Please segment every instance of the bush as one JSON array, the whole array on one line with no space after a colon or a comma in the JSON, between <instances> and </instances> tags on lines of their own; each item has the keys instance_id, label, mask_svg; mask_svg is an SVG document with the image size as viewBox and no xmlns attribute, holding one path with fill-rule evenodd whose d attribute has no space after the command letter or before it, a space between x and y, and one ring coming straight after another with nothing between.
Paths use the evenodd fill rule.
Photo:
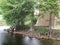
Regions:
<instances>
[{"instance_id":1,"label":"bush","mask_svg":"<svg viewBox=\"0 0 60 45\"><path fill-rule=\"evenodd\" d=\"M37 26L35 27L35 31L40 33L44 33L48 32L48 31L47 27Z\"/></svg>"}]
</instances>

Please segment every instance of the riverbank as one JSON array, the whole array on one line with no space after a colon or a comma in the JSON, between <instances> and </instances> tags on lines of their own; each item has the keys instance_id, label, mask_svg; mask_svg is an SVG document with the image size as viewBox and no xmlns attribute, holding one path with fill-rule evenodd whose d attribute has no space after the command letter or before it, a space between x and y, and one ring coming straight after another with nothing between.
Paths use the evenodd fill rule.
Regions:
<instances>
[{"instance_id":1,"label":"riverbank","mask_svg":"<svg viewBox=\"0 0 60 45\"><path fill-rule=\"evenodd\" d=\"M60 38L58 37L54 37L46 35L42 35L39 33L35 32L23 31L18 31L20 32L16 31L18 32L13 32L13 34L17 34L25 36L29 36L31 38L43 39L47 39L56 40L60 41Z\"/></svg>"}]
</instances>

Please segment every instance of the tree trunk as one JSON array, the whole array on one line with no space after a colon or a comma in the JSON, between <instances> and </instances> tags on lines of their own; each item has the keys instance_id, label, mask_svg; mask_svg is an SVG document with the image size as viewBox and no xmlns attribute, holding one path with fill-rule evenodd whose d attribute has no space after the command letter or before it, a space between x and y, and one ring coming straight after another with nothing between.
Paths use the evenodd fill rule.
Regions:
<instances>
[{"instance_id":1,"label":"tree trunk","mask_svg":"<svg viewBox=\"0 0 60 45\"><path fill-rule=\"evenodd\" d=\"M50 13L49 24L49 36L51 36L52 28L51 29L52 23L52 15Z\"/></svg>"},{"instance_id":2,"label":"tree trunk","mask_svg":"<svg viewBox=\"0 0 60 45\"><path fill-rule=\"evenodd\" d=\"M30 31L34 31L34 15L35 14L31 15L31 24Z\"/></svg>"}]
</instances>

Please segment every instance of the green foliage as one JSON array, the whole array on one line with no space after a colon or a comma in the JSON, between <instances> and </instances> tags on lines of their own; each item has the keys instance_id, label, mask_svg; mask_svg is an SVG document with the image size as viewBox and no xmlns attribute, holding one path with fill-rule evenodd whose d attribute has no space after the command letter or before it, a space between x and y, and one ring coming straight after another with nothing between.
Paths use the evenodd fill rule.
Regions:
<instances>
[{"instance_id":1,"label":"green foliage","mask_svg":"<svg viewBox=\"0 0 60 45\"><path fill-rule=\"evenodd\" d=\"M60 21L58 21L57 20L56 25L60 25Z\"/></svg>"},{"instance_id":2,"label":"green foliage","mask_svg":"<svg viewBox=\"0 0 60 45\"><path fill-rule=\"evenodd\" d=\"M57 15L59 10L58 1L56 0L39 0L40 4L39 2L39 5L36 7L40 9L39 10L47 12L47 13Z\"/></svg>"},{"instance_id":3,"label":"green foliage","mask_svg":"<svg viewBox=\"0 0 60 45\"><path fill-rule=\"evenodd\" d=\"M38 1L38 0L35 1L35 0L0 0L0 6L2 10L2 14L3 14L4 18L6 21L8 25L11 25L14 28L20 29L20 27L24 27L25 25L29 25L30 24L31 25L32 22L34 24L36 23L37 18L34 16L34 9L39 9L40 11L44 11L50 14L54 14L54 15L57 15L58 12L58 3L57 3L57 0L40 0ZM26 20L27 22L30 21L29 24L26 23ZM28 17L28 15L30 16ZM26 17L28 17L27 19ZM28 18L30 18L28 19Z\"/></svg>"},{"instance_id":4,"label":"green foliage","mask_svg":"<svg viewBox=\"0 0 60 45\"><path fill-rule=\"evenodd\" d=\"M2 15L0 15L0 26L2 26L6 25L6 24L5 20L4 20Z\"/></svg>"},{"instance_id":5,"label":"green foliage","mask_svg":"<svg viewBox=\"0 0 60 45\"><path fill-rule=\"evenodd\" d=\"M5 0L1 1L4 2L0 4L2 5L0 5L4 16L5 21L6 19L7 24L11 25L13 28L21 29L19 28L22 27L25 25L24 23L26 16L32 14L34 11L34 7L33 6L34 2L33 2L30 0L31 1L25 0L26 1L22 0Z\"/></svg>"},{"instance_id":6,"label":"green foliage","mask_svg":"<svg viewBox=\"0 0 60 45\"><path fill-rule=\"evenodd\" d=\"M47 27L41 26L43 27L40 26L36 26L38 27L34 27L36 32L40 33L44 33L43 34L48 32L48 31Z\"/></svg>"}]
</instances>

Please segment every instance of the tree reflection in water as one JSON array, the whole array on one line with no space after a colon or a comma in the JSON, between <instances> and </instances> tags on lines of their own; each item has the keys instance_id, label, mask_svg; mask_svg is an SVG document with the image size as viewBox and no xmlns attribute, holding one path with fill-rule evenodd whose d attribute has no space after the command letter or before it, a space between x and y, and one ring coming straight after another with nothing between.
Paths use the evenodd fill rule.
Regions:
<instances>
[{"instance_id":1,"label":"tree reflection in water","mask_svg":"<svg viewBox=\"0 0 60 45\"><path fill-rule=\"evenodd\" d=\"M30 38L27 36L26 35L23 39L23 44L26 45L30 45Z\"/></svg>"},{"instance_id":2,"label":"tree reflection in water","mask_svg":"<svg viewBox=\"0 0 60 45\"><path fill-rule=\"evenodd\" d=\"M22 35L15 35L14 37L6 33L2 33L4 34L0 34L1 38L0 36L0 45L56 45L60 45L60 41L49 40L45 39L41 39L39 40L35 38L30 38L27 36L23 37ZM2 44L2 43L3 43L4 44Z\"/></svg>"},{"instance_id":3,"label":"tree reflection in water","mask_svg":"<svg viewBox=\"0 0 60 45\"><path fill-rule=\"evenodd\" d=\"M34 38L32 38L31 43L31 45L41 45L41 43L38 39Z\"/></svg>"},{"instance_id":4,"label":"tree reflection in water","mask_svg":"<svg viewBox=\"0 0 60 45\"><path fill-rule=\"evenodd\" d=\"M24 37L23 41L25 45L41 45L40 41L38 39L34 38L30 38L27 36L25 37Z\"/></svg>"}]
</instances>

